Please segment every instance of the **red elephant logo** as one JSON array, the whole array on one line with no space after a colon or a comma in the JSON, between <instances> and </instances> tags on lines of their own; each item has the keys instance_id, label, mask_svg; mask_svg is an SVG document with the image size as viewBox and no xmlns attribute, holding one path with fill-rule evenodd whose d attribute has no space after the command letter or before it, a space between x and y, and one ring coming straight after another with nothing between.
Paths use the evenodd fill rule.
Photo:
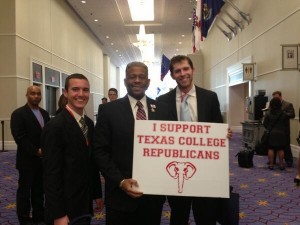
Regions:
<instances>
[{"instance_id":1,"label":"red elephant logo","mask_svg":"<svg viewBox=\"0 0 300 225\"><path fill-rule=\"evenodd\" d=\"M172 161L174 162L170 162L166 167L166 169L169 175L173 178L178 180L178 192L181 193L183 192L184 182L184 180L188 180L190 178L195 174L196 170L196 168L192 163L188 162L180 162Z\"/></svg>"}]
</instances>

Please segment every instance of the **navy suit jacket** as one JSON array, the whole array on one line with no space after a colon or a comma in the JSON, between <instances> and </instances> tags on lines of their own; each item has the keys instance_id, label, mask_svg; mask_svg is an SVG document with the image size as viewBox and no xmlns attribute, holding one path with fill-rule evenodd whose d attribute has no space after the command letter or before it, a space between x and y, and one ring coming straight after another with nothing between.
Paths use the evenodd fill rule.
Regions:
<instances>
[{"instance_id":1,"label":"navy suit jacket","mask_svg":"<svg viewBox=\"0 0 300 225\"><path fill-rule=\"evenodd\" d=\"M70 220L80 216L93 213L92 199L100 198L102 194L99 171L97 170L92 157L92 147L94 124L92 120L86 116L84 118L88 128L88 145L82 131L74 117L70 114L68 110L64 108L61 112L46 125L43 131L42 136L43 163L44 167L44 183L46 202L46 219L51 220L59 218L67 214Z\"/></svg>"},{"instance_id":2,"label":"navy suit jacket","mask_svg":"<svg viewBox=\"0 0 300 225\"><path fill-rule=\"evenodd\" d=\"M198 118L198 122L202 122L221 123L223 122L222 116L220 110L220 105L216 93L196 86L197 110ZM171 91L165 94L158 97L157 100L163 102L167 103L169 106L170 111L172 120L177 121L178 121L179 115L177 115L176 102L176 88Z\"/></svg>"},{"instance_id":3,"label":"navy suit jacket","mask_svg":"<svg viewBox=\"0 0 300 225\"><path fill-rule=\"evenodd\" d=\"M38 150L41 146L40 141L40 137L42 132L42 128L38 120L27 103L25 105L17 109L12 113L11 118L11 131L17 146L16 165L16 169L29 170L41 169L42 162L40 157L37 154ZM39 109L44 120L45 125L50 119L48 112L41 108Z\"/></svg>"},{"instance_id":4,"label":"navy suit jacket","mask_svg":"<svg viewBox=\"0 0 300 225\"><path fill-rule=\"evenodd\" d=\"M135 120L129 100L128 95L115 101L100 105L97 123L95 128L94 147L94 152L96 163L105 179L105 196L106 206L107 206L120 211L131 212L137 209L140 198L130 198L124 191L120 189L119 184L123 179L132 177L133 152L134 136L134 124ZM168 113L165 103L160 103L147 97L148 113L148 120L169 120ZM155 112L152 111L150 105L156 105Z\"/></svg>"}]
</instances>

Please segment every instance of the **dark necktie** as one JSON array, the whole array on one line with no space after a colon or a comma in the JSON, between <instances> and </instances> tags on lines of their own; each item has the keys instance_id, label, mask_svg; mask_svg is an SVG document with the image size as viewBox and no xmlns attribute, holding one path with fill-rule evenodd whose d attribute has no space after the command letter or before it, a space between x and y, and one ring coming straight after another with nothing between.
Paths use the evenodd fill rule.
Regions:
<instances>
[{"instance_id":1,"label":"dark necktie","mask_svg":"<svg viewBox=\"0 0 300 225\"><path fill-rule=\"evenodd\" d=\"M79 121L81 125L81 129L86 139L87 139L88 131L88 126L87 126L83 117L81 117Z\"/></svg>"},{"instance_id":2,"label":"dark necktie","mask_svg":"<svg viewBox=\"0 0 300 225\"><path fill-rule=\"evenodd\" d=\"M137 101L136 106L137 104L138 108L136 115L136 120L146 120L146 114L142 104L140 101Z\"/></svg>"},{"instance_id":3,"label":"dark necktie","mask_svg":"<svg viewBox=\"0 0 300 225\"><path fill-rule=\"evenodd\" d=\"M180 110L180 121L192 121L191 118L189 106L187 100L189 96L190 95L185 95L181 103Z\"/></svg>"}]
</instances>

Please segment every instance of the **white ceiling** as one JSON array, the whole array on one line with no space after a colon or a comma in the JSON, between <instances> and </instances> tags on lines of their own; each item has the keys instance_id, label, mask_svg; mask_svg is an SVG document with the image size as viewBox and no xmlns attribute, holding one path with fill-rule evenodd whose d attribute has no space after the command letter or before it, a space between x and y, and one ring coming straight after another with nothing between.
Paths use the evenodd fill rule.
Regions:
<instances>
[{"instance_id":1,"label":"white ceiling","mask_svg":"<svg viewBox=\"0 0 300 225\"><path fill-rule=\"evenodd\" d=\"M90 29L99 41L104 54L108 55L111 61L115 66L122 67L132 61L141 61L141 57L140 50L131 44L138 41L135 35L139 33L139 26L141 23L145 24L146 34L153 33L155 38L155 59L154 63L160 64L162 52L169 58L177 54L182 54L184 55L192 53L192 20L187 19L192 17L195 0L154 0L154 5L155 20L150 22L132 22L127 1L128 0L86 0L85 4L81 3L81 0L65 0ZM93 21L97 18L97 22Z\"/></svg>"}]
</instances>

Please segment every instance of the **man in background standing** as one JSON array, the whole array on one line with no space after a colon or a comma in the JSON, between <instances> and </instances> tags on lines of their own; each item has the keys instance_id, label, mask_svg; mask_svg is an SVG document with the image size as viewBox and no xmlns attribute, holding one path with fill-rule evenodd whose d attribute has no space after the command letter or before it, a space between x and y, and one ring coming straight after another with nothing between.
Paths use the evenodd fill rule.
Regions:
<instances>
[{"instance_id":1,"label":"man in background standing","mask_svg":"<svg viewBox=\"0 0 300 225\"><path fill-rule=\"evenodd\" d=\"M19 173L18 187L16 196L17 214L20 225L26 225L42 223L44 220L44 197L43 182L42 178L43 174L42 163L42 153L40 141L40 138L44 125L50 120L48 112L38 106L41 101L41 89L37 86L34 85L27 88L26 98L27 96L27 103L13 112L11 116L11 131L17 145L16 166ZM32 214L32 218L30 217L30 213Z\"/></svg>"},{"instance_id":2,"label":"man in background standing","mask_svg":"<svg viewBox=\"0 0 300 225\"><path fill-rule=\"evenodd\" d=\"M295 111L292 103L289 102L284 100L282 97L282 95L281 91L276 91L272 93L272 98L277 97L281 100L282 104L282 106L281 108L286 115L291 119L295 118ZM284 150L284 156L287 168L288 167L292 167L293 165L293 157L290 144L290 123L289 121L288 126L287 141L287 145L285 149ZM274 162L275 164L275 159Z\"/></svg>"},{"instance_id":3,"label":"man in background standing","mask_svg":"<svg viewBox=\"0 0 300 225\"><path fill-rule=\"evenodd\" d=\"M86 77L81 74L72 74L66 78L64 94L67 99L67 104L57 116L50 121L44 129L41 140L42 140L45 191L46 203L46 219L47 223L57 225L89 225L93 214L93 199L95 199L98 210L102 210L103 206L102 197L102 192L99 172L96 168L92 155L92 142L93 138L94 124L92 120L84 114L84 108L88 102L90 93L90 86Z\"/></svg>"},{"instance_id":4,"label":"man in background standing","mask_svg":"<svg viewBox=\"0 0 300 225\"><path fill-rule=\"evenodd\" d=\"M115 88L110 88L108 91L108 97L110 101L110 102L114 101L118 99L118 90Z\"/></svg>"}]
</instances>

